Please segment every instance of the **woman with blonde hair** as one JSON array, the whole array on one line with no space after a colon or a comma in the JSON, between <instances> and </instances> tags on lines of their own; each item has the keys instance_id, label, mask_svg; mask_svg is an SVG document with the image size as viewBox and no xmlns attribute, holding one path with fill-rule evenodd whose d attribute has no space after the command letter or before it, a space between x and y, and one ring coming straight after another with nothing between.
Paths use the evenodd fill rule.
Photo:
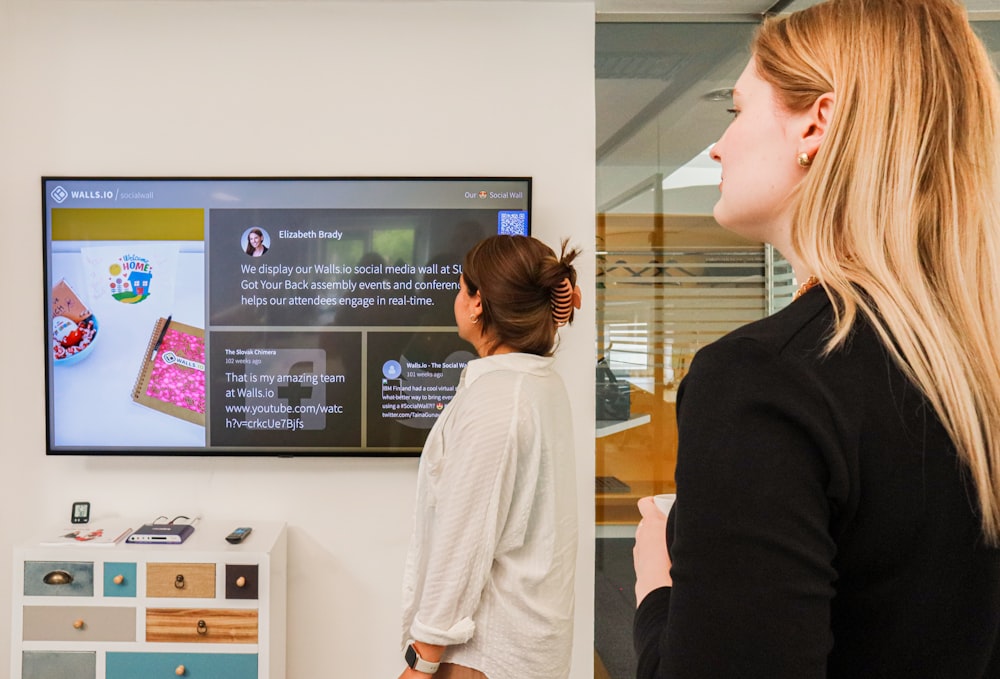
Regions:
<instances>
[{"instance_id":1,"label":"woman with blonde hair","mask_svg":"<svg viewBox=\"0 0 1000 679\"><path fill-rule=\"evenodd\" d=\"M677 499L668 520L644 497L635 548L637 612L634 626L640 678L739 677L767 678L944 677L963 679L1000 677L1000 102L996 72L960 5L951 0L832 0L764 23L754 39L751 60L733 91L736 118L711 151L724 175L714 217L728 229L771 243L790 260L801 286L795 302L769 318L739 329L698 353L678 397Z\"/></svg>"}]
</instances>

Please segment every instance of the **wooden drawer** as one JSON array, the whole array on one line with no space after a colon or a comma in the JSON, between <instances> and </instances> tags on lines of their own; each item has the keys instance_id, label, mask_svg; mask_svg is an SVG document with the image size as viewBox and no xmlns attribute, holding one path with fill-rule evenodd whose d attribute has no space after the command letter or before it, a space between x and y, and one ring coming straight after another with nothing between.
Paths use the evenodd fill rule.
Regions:
<instances>
[{"instance_id":1,"label":"wooden drawer","mask_svg":"<svg viewBox=\"0 0 1000 679\"><path fill-rule=\"evenodd\" d=\"M146 610L146 641L152 642L209 643L237 643L256 644L258 640L258 611L249 609L185 609L151 608Z\"/></svg>"},{"instance_id":2,"label":"wooden drawer","mask_svg":"<svg viewBox=\"0 0 1000 679\"><path fill-rule=\"evenodd\" d=\"M24 565L24 596L83 596L90 597L94 595L93 566L92 562L26 561Z\"/></svg>"},{"instance_id":3,"label":"wooden drawer","mask_svg":"<svg viewBox=\"0 0 1000 679\"><path fill-rule=\"evenodd\" d=\"M136 636L136 610L131 607L44 606L24 606L23 611L23 641L134 641Z\"/></svg>"},{"instance_id":4,"label":"wooden drawer","mask_svg":"<svg viewBox=\"0 0 1000 679\"><path fill-rule=\"evenodd\" d=\"M256 600L258 597L258 565L245 565L227 564L225 571L225 599Z\"/></svg>"},{"instance_id":5,"label":"wooden drawer","mask_svg":"<svg viewBox=\"0 0 1000 679\"><path fill-rule=\"evenodd\" d=\"M48 679L61 678L84 679L96 679L96 653L92 651L79 652L57 651L27 651L22 653L22 664L21 679Z\"/></svg>"},{"instance_id":6,"label":"wooden drawer","mask_svg":"<svg viewBox=\"0 0 1000 679\"><path fill-rule=\"evenodd\" d=\"M135 563L127 562L108 562L104 563L103 588L104 597L120 597L133 598L137 595L136 582L137 567Z\"/></svg>"},{"instance_id":7,"label":"wooden drawer","mask_svg":"<svg viewBox=\"0 0 1000 679\"><path fill-rule=\"evenodd\" d=\"M153 652L133 653L109 652L106 657L106 679L175 679L179 676L194 679L258 679L258 663L257 656L253 654L229 654L157 653Z\"/></svg>"},{"instance_id":8,"label":"wooden drawer","mask_svg":"<svg viewBox=\"0 0 1000 679\"><path fill-rule=\"evenodd\" d=\"M152 597L185 598L215 598L215 583L216 563L148 563L147 568L147 596Z\"/></svg>"}]
</instances>

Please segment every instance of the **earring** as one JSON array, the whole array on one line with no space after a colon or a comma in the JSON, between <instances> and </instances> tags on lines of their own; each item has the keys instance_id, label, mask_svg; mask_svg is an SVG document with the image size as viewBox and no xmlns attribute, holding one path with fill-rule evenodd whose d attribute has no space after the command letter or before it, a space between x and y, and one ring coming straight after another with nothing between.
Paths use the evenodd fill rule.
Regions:
<instances>
[{"instance_id":1,"label":"earring","mask_svg":"<svg viewBox=\"0 0 1000 679\"><path fill-rule=\"evenodd\" d=\"M800 167L805 168L811 166L812 160L807 152L801 152L797 157L797 161Z\"/></svg>"},{"instance_id":2,"label":"earring","mask_svg":"<svg viewBox=\"0 0 1000 679\"><path fill-rule=\"evenodd\" d=\"M470 320L473 324L477 324L479 320L479 316L475 314L470 314Z\"/></svg>"}]
</instances>

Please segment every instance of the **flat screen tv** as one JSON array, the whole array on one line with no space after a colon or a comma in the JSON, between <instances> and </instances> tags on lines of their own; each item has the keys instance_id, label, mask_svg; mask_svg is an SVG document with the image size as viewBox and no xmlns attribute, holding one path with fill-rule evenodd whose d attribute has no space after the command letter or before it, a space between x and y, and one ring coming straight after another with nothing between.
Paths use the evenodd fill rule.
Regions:
<instances>
[{"instance_id":1,"label":"flat screen tv","mask_svg":"<svg viewBox=\"0 0 1000 679\"><path fill-rule=\"evenodd\" d=\"M474 357L472 347L457 337L453 308L464 253L477 241L496 233L529 235L531 178L219 178L43 177L42 182L46 346L45 376L47 453L51 455L350 456L418 455L432 423L454 394L462 368Z\"/></svg>"}]
</instances>

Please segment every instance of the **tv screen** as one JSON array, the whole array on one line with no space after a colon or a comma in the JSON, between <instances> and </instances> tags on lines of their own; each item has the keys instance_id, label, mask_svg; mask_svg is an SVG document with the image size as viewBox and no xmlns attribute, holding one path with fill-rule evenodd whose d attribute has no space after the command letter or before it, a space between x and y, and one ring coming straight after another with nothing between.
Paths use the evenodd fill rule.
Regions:
<instances>
[{"instance_id":1,"label":"tv screen","mask_svg":"<svg viewBox=\"0 0 1000 679\"><path fill-rule=\"evenodd\" d=\"M453 308L463 256L477 241L497 233L529 235L532 180L528 178L145 178L46 177L42 179L46 337L47 454L268 456L417 455L439 413L454 394L462 368L475 356L471 346L457 337Z\"/></svg>"}]
</instances>

